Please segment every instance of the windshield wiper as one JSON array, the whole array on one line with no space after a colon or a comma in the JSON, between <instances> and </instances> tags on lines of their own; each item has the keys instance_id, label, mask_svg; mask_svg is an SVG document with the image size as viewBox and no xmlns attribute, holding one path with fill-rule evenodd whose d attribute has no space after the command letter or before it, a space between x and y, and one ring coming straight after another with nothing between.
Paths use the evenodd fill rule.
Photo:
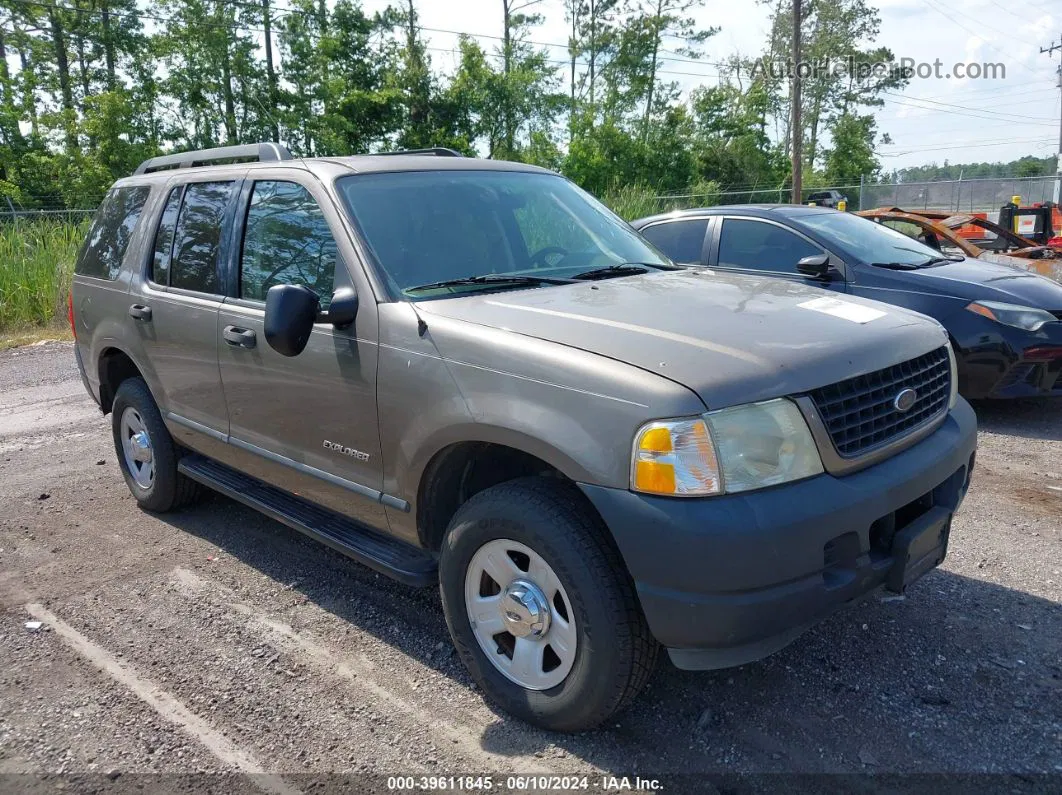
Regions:
<instances>
[{"instance_id":1,"label":"windshield wiper","mask_svg":"<svg viewBox=\"0 0 1062 795\"><path fill-rule=\"evenodd\" d=\"M648 269L661 270L685 270L684 266L652 263L630 262L624 262L590 270L577 274L571 278L575 280L591 280L628 275L637 275L647 273Z\"/></svg>"},{"instance_id":2,"label":"windshield wiper","mask_svg":"<svg viewBox=\"0 0 1062 795\"><path fill-rule=\"evenodd\" d=\"M870 266L896 270L915 270L920 268L922 266L909 263L895 262L890 263L882 262L872 262Z\"/></svg>"},{"instance_id":3,"label":"windshield wiper","mask_svg":"<svg viewBox=\"0 0 1062 795\"><path fill-rule=\"evenodd\" d=\"M920 263L888 262L877 262L871 263L872 266L896 270L913 270L926 268L949 263L959 262L965 259L961 257L957 258L946 256L932 257Z\"/></svg>"},{"instance_id":4,"label":"windshield wiper","mask_svg":"<svg viewBox=\"0 0 1062 795\"><path fill-rule=\"evenodd\" d=\"M568 284L572 283L572 279L518 275L485 274L439 281L405 288L404 292L408 293L440 288L471 285L519 286L549 284L553 285Z\"/></svg>"},{"instance_id":5,"label":"windshield wiper","mask_svg":"<svg viewBox=\"0 0 1062 795\"><path fill-rule=\"evenodd\" d=\"M965 258L961 256L941 256L935 257L921 264L920 267L929 267L949 263L962 262Z\"/></svg>"}]
</instances>

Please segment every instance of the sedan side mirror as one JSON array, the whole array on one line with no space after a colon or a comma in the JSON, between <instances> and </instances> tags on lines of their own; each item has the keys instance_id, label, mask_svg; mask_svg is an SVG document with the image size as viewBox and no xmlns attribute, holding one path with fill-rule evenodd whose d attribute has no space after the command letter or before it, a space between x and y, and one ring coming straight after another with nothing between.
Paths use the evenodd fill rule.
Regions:
<instances>
[{"instance_id":1,"label":"sedan side mirror","mask_svg":"<svg viewBox=\"0 0 1062 795\"><path fill-rule=\"evenodd\" d=\"M349 287L341 287L333 293L328 309L318 312L317 322L330 323L336 328L344 328L350 326L356 318L358 307L358 296L354 289Z\"/></svg>"},{"instance_id":2,"label":"sedan side mirror","mask_svg":"<svg viewBox=\"0 0 1062 795\"><path fill-rule=\"evenodd\" d=\"M803 258L797 264L797 270L805 276L812 279L823 280L828 279L831 271L829 255L821 254Z\"/></svg>"},{"instance_id":3,"label":"sedan side mirror","mask_svg":"<svg viewBox=\"0 0 1062 795\"><path fill-rule=\"evenodd\" d=\"M318 318L319 296L305 285L283 284L273 286L267 291L264 324L264 333L267 343L280 354L289 357L297 356L305 349L314 325Z\"/></svg>"}]
</instances>

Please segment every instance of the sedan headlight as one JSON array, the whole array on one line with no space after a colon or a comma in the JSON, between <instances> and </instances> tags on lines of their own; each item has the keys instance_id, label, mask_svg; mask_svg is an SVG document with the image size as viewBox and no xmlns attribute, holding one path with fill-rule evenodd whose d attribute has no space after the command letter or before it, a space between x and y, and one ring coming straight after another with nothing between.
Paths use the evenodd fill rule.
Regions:
<instances>
[{"instance_id":1,"label":"sedan headlight","mask_svg":"<svg viewBox=\"0 0 1062 795\"><path fill-rule=\"evenodd\" d=\"M967 310L1006 325L1030 331L1037 331L1046 323L1056 321L1056 317L1048 311L1031 307L991 301L975 301L966 306Z\"/></svg>"},{"instance_id":2,"label":"sedan headlight","mask_svg":"<svg viewBox=\"0 0 1062 795\"><path fill-rule=\"evenodd\" d=\"M748 491L821 474L823 466L807 424L797 406L789 400L779 399L714 411L702 418L659 421L644 425L636 434L631 471L631 486L634 491L672 496L701 496Z\"/></svg>"}]
</instances>

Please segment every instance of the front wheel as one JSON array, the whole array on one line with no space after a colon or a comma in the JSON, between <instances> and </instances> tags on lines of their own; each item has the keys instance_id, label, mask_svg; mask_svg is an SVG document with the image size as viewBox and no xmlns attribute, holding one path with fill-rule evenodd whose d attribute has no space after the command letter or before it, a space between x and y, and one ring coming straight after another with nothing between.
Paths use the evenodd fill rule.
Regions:
<instances>
[{"instance_id":1,"label":"front wheel","mask_svg":"<svg viewBox=\"0 0 1062 795\"><path fill-rule=\"evenodd\" d=\"M460 657L488 697L505 710L536 726L556 731L578 731L596 727L625 707L642 689L654 667L657 652L621 558L608 541L605 528L573 484L542 478L526 478L497 485L474 496L458 510L445 537L440 563L442 600L449 629Z\"/></svg>"}]
</instances>

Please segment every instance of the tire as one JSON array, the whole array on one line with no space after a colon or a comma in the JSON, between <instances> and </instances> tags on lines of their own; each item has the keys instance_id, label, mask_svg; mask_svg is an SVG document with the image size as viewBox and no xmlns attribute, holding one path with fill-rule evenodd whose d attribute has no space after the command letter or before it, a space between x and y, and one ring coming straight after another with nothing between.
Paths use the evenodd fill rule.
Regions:
<instances>
[{"instance_id":1,"label":"tire","mask_svg":"<svg viewBox=\"0 0 1062 795\"><path fill-rule=\"evenodd\" d=\"M594 728L625 708L643 688L655 667L658 645L650 634L623 561L608 539L607 530L572 483L537 477L506 482L480 492L460 507L450 524L442 546L440 561L440 586L446 620L458 654L488 698L504 710L537 727L566 733ZM490 576L479 576L483 555L499 549L514 549L506 555L519 571L527 559L529 581L533 572L542 572L540 558L553 572L540 578L554 584L554 593L546 594L547 586L540 589L551 614L549 628L542 636L521 638L506 632L492 636L496 617L473 623L471 616L500 587L499 599L506 600L510 592ZM540 654L547 663L530 665L531 677L517 673L516 644L529 640L551 646ZM528 622L510 623L520 612L498 610L501 622L518 633L527 631ZM561 645L575 638L575 654L551 651L555 631ZM553 659L561 661L551 672L543 673ZM489 645L499 662L493 662L483 645ZM551 681L567 670L559 684ZM486 607L480 617L498 608ZM534 687L522 685L536 677ZM523 649L538 648L524 642ZM493 562L487 568L500 571Z\"/></svg>"},{"instance_id":2,"label":"tire","mask_svg":"<svg viewBox=\"0 0 1062 795\"><path fill-rule=\"evenodd\" d=\"M116 393L112 408L112 431L116 454L122 474L131 492L141 507L151 512L164 513L186 505L199 496L200 489L197 483L180 474L177 469L180 449L173 440L165 426L158 408L144 380L140 378L129 378L122 382ZM147 452L142 444L134 444L131 439L132 431L143 431L147 440ZM126 445L128 440L130 450L135 450L144 458L150 455L151 473L147 473L147 460L133 460Z\"/></svg>"}]
</instances>

